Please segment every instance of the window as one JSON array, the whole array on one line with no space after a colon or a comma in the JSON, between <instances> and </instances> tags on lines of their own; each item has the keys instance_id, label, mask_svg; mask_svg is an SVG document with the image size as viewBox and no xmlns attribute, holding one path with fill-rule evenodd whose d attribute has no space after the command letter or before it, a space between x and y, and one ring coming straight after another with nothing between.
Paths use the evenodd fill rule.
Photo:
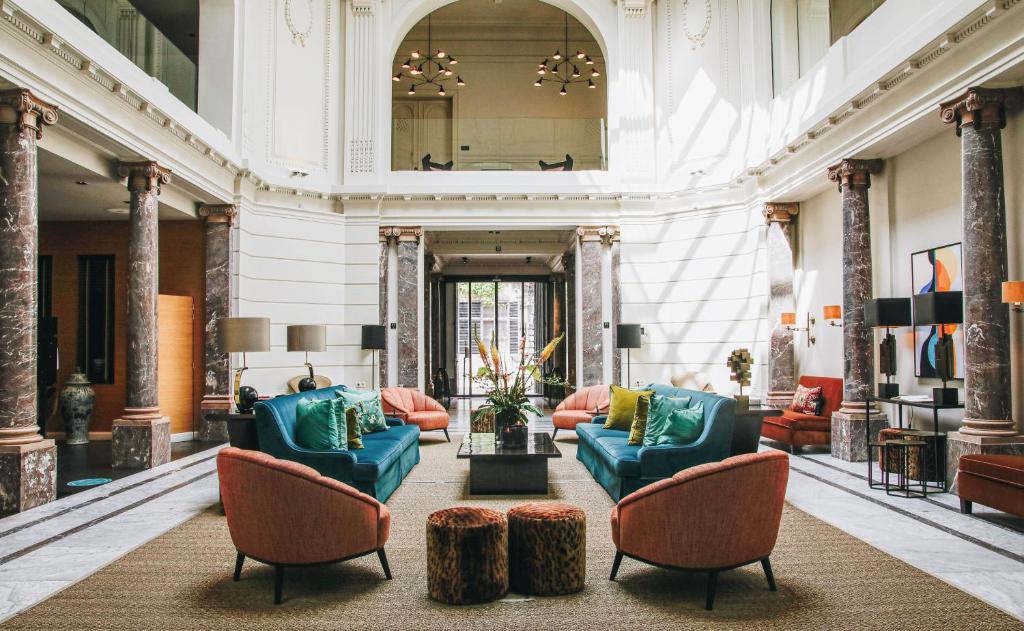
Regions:
<instances>
[{"instance_id":1,"label":"window","mask_svg":"<svg viewBox=\"0 0 1024 631\"><path fill-rule=\"evenodd\" d=\"M78 257L79 277L78 350L78 365L85 372L92 383L112 383L114 379L114 319L115 297L115 257L111 255L83 255Z\"/></svg>"}]
</instances>

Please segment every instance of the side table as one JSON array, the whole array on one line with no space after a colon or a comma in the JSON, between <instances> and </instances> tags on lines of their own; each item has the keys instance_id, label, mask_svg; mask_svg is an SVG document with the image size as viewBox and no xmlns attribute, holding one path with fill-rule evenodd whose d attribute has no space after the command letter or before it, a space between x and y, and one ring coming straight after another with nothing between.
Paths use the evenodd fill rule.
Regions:
<instances>
[{"instance_id":1,"label":"side table","mask_svg":"<svg viewBox=\"0 0 1024 631\"><path fill-rule=\"evenodd\" d=\"M737 409L734 415L734 426L730 454L732 456L748 453L757 453L764 417L781 415L782 411L776 408L758 405L750 405L746 410Z\"/></svg>"},{"instance_id":2,"label":"side table","mask_svg":"<svg viewBox=\"0 0 1024 631\"><path fill-rule=\"evenodd\" d=\"M259 445L255 414L242 414L223 412L209 414L208 419L227 422L229 441L230 446L248 450L259 451Z\"/></svg>"}]
</instances>

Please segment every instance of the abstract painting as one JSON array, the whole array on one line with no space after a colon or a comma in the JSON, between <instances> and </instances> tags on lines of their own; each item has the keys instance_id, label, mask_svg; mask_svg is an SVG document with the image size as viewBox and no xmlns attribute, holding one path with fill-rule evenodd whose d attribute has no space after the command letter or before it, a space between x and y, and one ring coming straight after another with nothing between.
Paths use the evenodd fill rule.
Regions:
<instances>
[{"instance_id":1,"label":"abstract painting","mask_svg":"<svg viewBox=\"0 0 1024 631\"><path fill-rule=\"evenodd\" d=\"M962 243L955 243L918 252L911 254L912 280L914 294L948 291L963 291L962 264ZM938 378L935 366L935 347L941 334L938 326L914 326L915 374L921 378ZM945 325L946 332L953 336L955 355L954 379L962 379L964 375L964 335L962 325Z\"/></svg>"}]
</instances>

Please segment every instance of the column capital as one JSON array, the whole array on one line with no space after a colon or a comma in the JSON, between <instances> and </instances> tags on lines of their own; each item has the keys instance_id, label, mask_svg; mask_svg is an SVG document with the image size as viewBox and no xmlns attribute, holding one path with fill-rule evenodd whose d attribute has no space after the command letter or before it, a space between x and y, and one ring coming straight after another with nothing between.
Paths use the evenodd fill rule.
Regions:
<instances>
[{"instance_id":1,"label":"column capital","mask_svg":"<svg viewBox=\"0 0 1024 631\"><path fill-rule=\"evenodd\" d=\"M607 226L581 226L577 228L577 236L580 242L588 242L599 241L607 243L620 241L620 231L619 226L613 225Z\"/></svg>"},{"instance_id":2,"label":"column capital","mask_svg":"<svg viewBox=\"0 0 1024 631\"><path fill-rule=\"evenodd\" d=\"M137 162L118 162L118 176L124 180L128 188L133 192L150 191L155 191L159 194L161 185L171 183L171 170L153 161L139 161Z\"/></svg>"},{"instance_id":3,"label":"column capital","mask_svg":"<svg viewBox=\"0 0 1024 631\"><path fill-rule=\"evenodd\" d=\"M35 96L30 90L21 88L0 90L0 124L14 124L20 133L34 131L37 139L41 139L43 126L57 123L58 113L58 107L48 103Z\"/></svg>"},{"instance_id":4,"label":"column capital","mask_svg":"<svg viewBox=\"0 0 1024 631\"><path fill-rule=\"evenodd\" d=\"M616 0L626 17L643 17L647 12L654 0Z\"/></svg>"},{"instance_id":5,"label":"column capital","mask_svg":"<svg viewBox=\"0 0 1024 631\"><path fill-rule=\"evenodd\" d=\"M231 226L238 214L238 206L234 204L201 204L198 209L197 214L205 219L207 223L226 223Z\"/></svg>"},{"instance_id":6,"label":"column capital","mask_svg":"<svg viewBox=\"0 0 1024 631\"><path fill-rule=\"evenodd\" d=\"M379 228L379 242L389 242L393 241L402 242L420 242L423 232L420 227L383 226Z\"/></svg>"},{"instance_id":7,"label":"column capital","mask_svg":"<svg viewBox=\"0 0 1024 631\"><path fill-rule=\"evenodd\" d=\"M357 15L373 15L376 8L376 0L350 0L353 13Z\"/></svg>"},{"instance_id":8,"label":"column capital","mask_svg":"<svg viewBox=\"0 0 1024 631\"><path fill-rule=\"evenodd\" d=\"M870 175L879 173L882 169L884 161L880 159L845 159L827 169L827 175L830 181L838 182L840 192L846 188L870 188Z\"/></svg>"},{"instance_id":9,"label":"column capital","mask_svg":"<svg viewBox=\"0 0 1024 631\"><path fill-rule=\"evenodd\" d=\"M762 210L762 214L767 224L776 223L790 223L799 212L800 207L798 202L765 202Z\"/></svg>"},{"instance_id":10,"label":"column capital","mask_svg":"<svg viewBox=\"0 0 1024 631\"><path fill-rule=\"evenodd\" d=\"M956 97L940 104L940 115L943 122L956 125L956 134L960 136L962 127L983 124L996 124L1001 130L1006 125L1006 107L1020 102L1024 89L1020 87L998 89L975 87L971 87Z\"/></svg>"}]
</instances>

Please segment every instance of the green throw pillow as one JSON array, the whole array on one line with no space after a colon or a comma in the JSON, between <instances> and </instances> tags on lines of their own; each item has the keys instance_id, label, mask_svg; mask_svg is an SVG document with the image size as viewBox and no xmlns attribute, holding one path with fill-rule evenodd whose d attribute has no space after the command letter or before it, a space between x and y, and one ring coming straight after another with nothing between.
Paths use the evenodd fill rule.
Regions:
<instances>
[{"instance_id":1,"label":"green throw pillow","mask_svg":"<svg viewBox=\"0 0 1024 631\"><path fill-rule=\"evenodd\" d=\"M345 419L345 424L347 428L347 445L349 449L364 449L361 439L356 411L354 407L344 408L344 400L340 399L335 399L335 404L343 409L342 413Z\"/></svg>"},{"instance_id":2,"label":"green throw pillow","mask_svg":"<svg viewBox=\"0 0 1024 631\"><path fill-rule=\"evenodd\" d=\"M637 401L636 409L627 444L632 445L642 445L649 416L649 409L651 401L651 396L646 394L640 396Z\"/></svg>"},{"instance_id":3,"label":"green throw pillow","mask_svg":"<svg viewBox=\"0 0 1024 631\"><path fill-rule=\"evenodd\" d=\"M667 422L661 432L654 437L654 445L684 445L691 444L699 438L703 430L703 404L699 403L691 408L674 410L669 414Z\"/></svg>"},{"instance_id":4,"label":"green throw pillow","mask_svg":"<svg viewBox=\"0 0 1024 631\"><path fill-rule=\"evenodd\" d=\"M614 385L610 385L610 402L608 415L603 427L609 429L614 429L626 431L630 431L636 414L637 402L642 395L654 395L654 390L632 390Z\"/></svg>"},{"instance_id":5,"label":"green throw pillow","mask_svg":"<svg viewBox=\"0 0 1024 631\"><path fill-rule=\"evenodd\" d=\"M335 403L331 400L312 400L303 398L298 401L296 408L295 441L299 446L307 449L324 450L344 450L345 448L340 436Z\"/></svg>"},{"instance_id":6,"label":"green throw pillow","mask_svg":"<svg viewBox=\"0 0 1024 631\"><path fill-rule=\"evenodd\" d=\"M354 408L360 434L366 434L374 432L388 430L382 407L380 393L376 391L364 391L348 390L337 392L337 396L344 401L345 409Z\"/></svg>"},{"instance_id":7,"label":"green throw pillow","mask_svg":"<svg viewBox=\"0 0 1024 631\"><path fill-rule=\"evenodd\" d=\"M665 431L670 415L675 411L689 408L691 397L670 397L657 395L652 397L645 430L642 440L643 445L652 446L656 444L656 437Z\"/></svg>"}]
</instances>

